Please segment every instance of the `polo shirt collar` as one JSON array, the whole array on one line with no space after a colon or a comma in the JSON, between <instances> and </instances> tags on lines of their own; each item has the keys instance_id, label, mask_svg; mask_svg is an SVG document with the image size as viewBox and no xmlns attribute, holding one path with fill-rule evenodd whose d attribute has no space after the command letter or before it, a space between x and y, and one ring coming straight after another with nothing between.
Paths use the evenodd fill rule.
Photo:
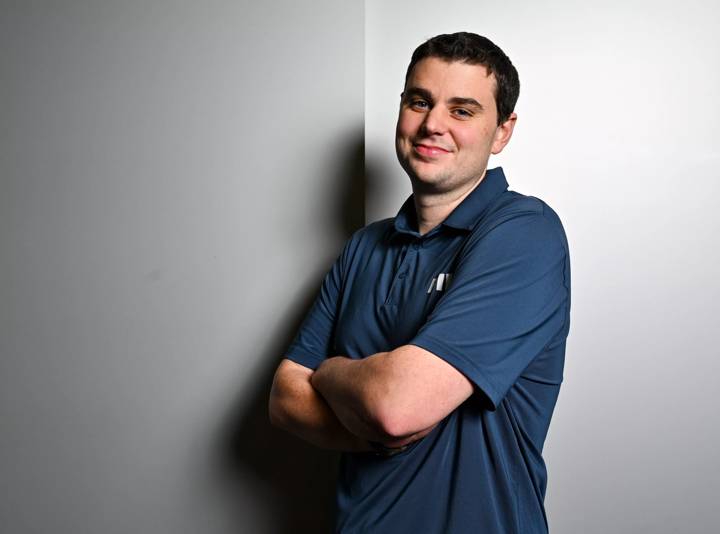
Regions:
<instances>
[{"instance_id":1,"label":"polo shirt collar","mask_svg":"<svg viewBox=\"0 0 720 534\"><path fill-rule=\"evenodd\" d=\"M501 167L487 169L484 178L478 185L450 214L441 224L453 228L465 230L471 230L482 216L486 209L498 195L507 190L508 186L505 176ZM400 209L394 220L395 229L399 232L420 235L417 231L417 220L413 196L411 194Z\"/></svg>"}]
</instances>

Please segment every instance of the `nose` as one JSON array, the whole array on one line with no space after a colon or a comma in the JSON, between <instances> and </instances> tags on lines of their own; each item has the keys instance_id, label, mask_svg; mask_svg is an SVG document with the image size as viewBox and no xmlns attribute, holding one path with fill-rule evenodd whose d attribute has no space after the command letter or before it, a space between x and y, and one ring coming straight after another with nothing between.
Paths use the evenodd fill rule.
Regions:
<instances>
[{"instance_id":1,"label":"nose","mask_svg":"<svg viewBox=\"0 0 720 534\"><path fill-rule=\"evenodd\" d=\"M421 126L423 136L442 135L447 131L446 117L444 112L442 106L437 105L433 107L426 113L425 118Z\"/></svg>"}]
</instances>

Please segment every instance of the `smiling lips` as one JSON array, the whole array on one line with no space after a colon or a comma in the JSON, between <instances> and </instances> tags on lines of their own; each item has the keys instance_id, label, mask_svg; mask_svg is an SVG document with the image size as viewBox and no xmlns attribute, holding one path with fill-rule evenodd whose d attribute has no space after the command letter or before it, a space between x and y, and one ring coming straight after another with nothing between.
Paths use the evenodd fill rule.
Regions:
<instances>
[{"instance_id":1,"label":"smiling lips","mask_svg":"<svg viewBox=\"0 0 720 534\"><path fill-rule=\"evenodd\" d=\"M440 147L426 144L416 143L418 144L413 144L413 148L419 155L429 157L435 157L450 153L451 152Z\"/></svg>"}]
</instances>

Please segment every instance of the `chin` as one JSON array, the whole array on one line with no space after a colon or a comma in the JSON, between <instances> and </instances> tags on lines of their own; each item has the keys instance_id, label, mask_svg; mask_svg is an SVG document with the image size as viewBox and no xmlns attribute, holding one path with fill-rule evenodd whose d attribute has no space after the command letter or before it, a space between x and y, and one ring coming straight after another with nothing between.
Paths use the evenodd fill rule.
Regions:
<instances>
[{"instance_id":1,"label":"chin","mask_svg":"<svg viewBox=\"0 0 720 534\"><path fill-rule=\"evenodd\" d=\"M448 173L434 165L430 164L420 164L420 165L411 163L409 166L411 175L415 177L419 181L432 183L442 181L448 178Z\"/></svg>"},{"instance_id":2,"label":"chin","mask_svg":"<svg viewBox=\"0 0 720 534\"><path fill-rule=\"evenodd\" d=\"M423 191L432 192L443 192L452 188L452 181L446 175L429 175L425 173L421 174L416 173L411 178L411 180L413 187Z\"/></svg>"}]
</instances>

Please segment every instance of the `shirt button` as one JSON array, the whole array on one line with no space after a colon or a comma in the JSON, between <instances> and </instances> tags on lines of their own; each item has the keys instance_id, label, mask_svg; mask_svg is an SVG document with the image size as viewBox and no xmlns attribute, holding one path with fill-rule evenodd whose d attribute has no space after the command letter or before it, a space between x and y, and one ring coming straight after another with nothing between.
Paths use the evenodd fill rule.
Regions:
<instances>
[{"instance_id":1,"label":"shirt button","mask_svg":"<svg viewBox=\"0 0 720 534\"><path fill-rule=\"evenodd\" d=\"M401 272L398 276L398 278L402 279L406 277L407 273L407 271L405 271Z\"/></svg>"}]
</instances>

